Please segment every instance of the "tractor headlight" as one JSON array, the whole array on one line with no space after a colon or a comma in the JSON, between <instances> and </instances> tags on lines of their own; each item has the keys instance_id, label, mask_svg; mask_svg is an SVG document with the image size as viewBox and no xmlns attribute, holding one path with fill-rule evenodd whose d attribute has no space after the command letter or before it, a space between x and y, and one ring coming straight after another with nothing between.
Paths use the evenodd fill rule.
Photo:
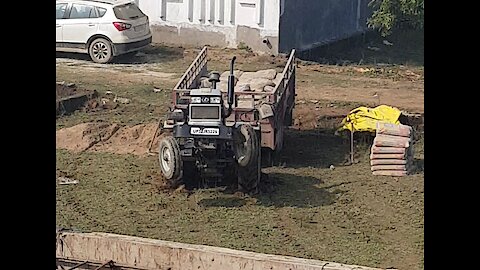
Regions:
<instances>
[{"instance_id":1,"label":"tractor headlight","mask_svg":"<svg viewBox=\"0 0 480 270\"><path fill-rule=\"evenodd\" d=\"M214 103L219 104L221 100L220 97L211 97L210 99L210 103Z\"/></svg>"},{"instance_id":2,"label":"tractor headlight","mask_svg":"<svg viewBox=\"0 0 480 270\"><path fill-rule=\"evenodd\" d=\"M191 103L201 103L201 97L191 97Z\"/></svg>"}]
</instances>

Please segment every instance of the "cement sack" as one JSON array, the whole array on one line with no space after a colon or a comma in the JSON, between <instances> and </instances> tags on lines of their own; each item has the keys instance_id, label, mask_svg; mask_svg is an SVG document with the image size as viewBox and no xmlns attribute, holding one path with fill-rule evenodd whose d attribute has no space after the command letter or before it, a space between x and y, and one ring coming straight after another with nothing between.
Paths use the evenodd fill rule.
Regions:
<instances>
[{"instance_id":1,"label":"cement sack","mask_svg":"<svg viewBox=\"0 0 480 270\"><path fill-rule=\"evenodd\" d=\"M266 85L263 90L265 92L274 92L275 88L275 87L270 85Z\"/></svg>"},{"instance_id":2,"label":"cement sack","mask_svg":"<svg viewBox=\"0 0 480 270\"><path fill-rule=\"evenodd\" d=\"M377 165L371 166L371 169L372 171L385 170L404 171L408 171L408 167L405 163L405 165Z\"/></svg>"},{"instance_id":3,"label":"cement sack","mask_svg":"<svg viewBox=\"0 0 480 270\"><path fill-rule=\"evenodd\" d=\"M221 92L226 93L228 90L228 83L226 82L222 82L222 81L218 83L217 84L217 90L218 88Z\"/></svg>"},{"instance_id":4,"label":"cement sack","mask_svg":"<svg viewBox=\"0 0 480 270\"><path fill-rule=\"evenodd\" d=\"M222 73L220 77L220 80L223 81L227 82L228 80L229 74L230 76L230 71L226 71ZM240 77L241 77L244 72L240 70L234 70L234 75L236 79L236 81L238 81Z\"/></svg>"},{"instance_id":5,"label":"cement sack","mask_svg":"<svg viewBox=\"0 0 480 270\"><path fill-rule=\"evenodd\" d=\"M229 71L226 71L222 73L220 77L220 81L221 82L217 83L217 89L220 89L221 91L226 93L228 90L228 77L230 73ZM235 78L234 80L234 84L235 86L238 82L239 78L243 73L243 71L239 70L234 70L234 74ZM235 87L235 91L237 90Z\"/></svg>"},{"instance_id":6,"label":"cement sack","mask_svg":"<svg viewBox=\"0 0 480 270\"><path fill-rule=\"evenodd\" d=\"M412 134L412 129L410 126L401 124L396 124L385 122L377 122L376 129L376 134L381 134L397 136L406 137L410 138Z\"/></svg>"},{"instance_id":7,"label":"cement sack","mask_svg":"<svg viewBox=\"0 0 480 270\"><path fill-rule=\"evenodd\" d=\"M407 164L407 160L403 159L373 159L370 161L370 165L374 166L375 165L405 165Z\"/></svg>"},{"instance_id":8,"label":"cement sack","mask_svg":"<svg viewBox=\"0 0 480 270\"><path fill-rule=\"evenodd\" d=\"M401 171L389 170L376 170L378 171L373 171L372 174L378 176L395 176L399 177L406 176L409 174L405 171Z\"/></svg>"},{"instance_id":9,"label":"cement sack","mask_svg":"<svg viewBox=\"0 0 480 270\"><path fill-rule=\"evenodd\" d=\"M277 73L275 69L267 69L265 70L260 70L256 72L255 73L256 78L264 78L270 80L274 80L277 74Z\"/></svg>"},{"instance_id":10,"label":"cement sack","mask_svg":"<svg viewBox=\"0 0 480 270\"><path fill-rule=\"evenodd\" d=\"M373 142L374 147L375 146L394 147L402 147L407 148L411 145L410 144L411 139L409 138L397 136L378 134L375 138Z\"/></svg>"},{"instance_id":11,"label":"cement sack","mask_svg":"<svg viewBox=\"0 0 480 270\"><path fill-rule=\"evenodd\" d=\"M212 85L210 81L209 83L209 78L207 77L201 77L200 82L200 88L211 88Z\"/></svg>"},{"instance_id":12,"label":"cement sack","mask_svg":"<svg viewBox=\"0 0 480 270\"><path fill-rule=\"evenodd\" d=\"M239 77L238 78L240 82L240 79L243 83L247 83L253 79L257 78L255 74L255 72L243 72L241 76Z\"/></svg>"},{"instance_id":13,"label":"cement sack","mask_svg":"<svg viewBox=\"0 0 480 270\"><path fill-rule=\"evenodd\" d=\"M239 80L237 84L237 87L242 87L240 86L249 84L252 91L261 92L263 92L263 90L265 87L266 86L270 86L274 87L275 85L272 80L265 79L261 78L257 79L253 79L247 82L248 81Z\"/></svg>"},{"instance_id":14,"label":"cement sack","mask_svg":"<svg viewBox=\"0 0 480 270\"><path fill-rule=\"evenodd\" d=\"M280 84L282 79L283 79L283 74L281 73L277 73L277 74L273 80L273 82L274 82L276 86Z\"/></svg>"},{"instance_id":15,"label":"cement sack","mask_svg":"<svg viewBox=\"0 0 480 270\"><path fill-rule=\"evenodd\" d=\"M374 154L406 154L406 148L404 147L388 147L372 146L371 149L371 153Z\"/></svg>"},{"instance_id":16,"label":"cement sack","mask_svg":"<svg viewBox=\"0 0 480 270\"><path fill-rule=\"evenodd\" d=\"M406 159L406 155L404 154L375 154L374 153L370 154L370 160L379 159Z\"/></svg>"},{"instance_id":17,"label":"cement sack","mask_svg":"<svg viewBox=\"0 0 480 270\"><path fill-rule=\"evenodd\" d=\"M254 72L243 72L241 76L239 76L239 80L244 81L250 81L254 79L264 79L271 80L275 79L275 78L277 74L275 70L273 69L269 69L267 70L261 70Z\"/></svg>"}]
</instances>

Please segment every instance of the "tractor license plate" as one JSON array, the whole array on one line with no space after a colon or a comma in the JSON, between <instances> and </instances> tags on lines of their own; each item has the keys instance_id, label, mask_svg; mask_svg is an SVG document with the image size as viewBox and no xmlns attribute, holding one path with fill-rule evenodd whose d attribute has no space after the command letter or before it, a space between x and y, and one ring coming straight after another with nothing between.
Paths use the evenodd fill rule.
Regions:
<instances>
[{"instance_id":1,"label":"tractor license plate","mask_svg":"<svg viewBox=\"0 0 480 270\"><path fill-rule=\"evenodd\" d=\"M208 128L192 127L190 131L191 134L194 135L219 135L219 128Z\"/></svg>"}]
</instances>

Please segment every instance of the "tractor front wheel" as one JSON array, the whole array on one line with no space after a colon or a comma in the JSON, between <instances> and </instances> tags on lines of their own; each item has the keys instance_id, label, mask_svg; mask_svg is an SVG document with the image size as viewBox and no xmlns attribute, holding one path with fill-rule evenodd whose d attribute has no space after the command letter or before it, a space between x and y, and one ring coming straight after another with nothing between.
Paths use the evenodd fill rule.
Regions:
<instances>
[{"instance_id":1,"label":"tractor front wheel","mask_svg":"<svg viewBox=\"0 0 480 270\"><path fill-rule=\"evenodd\" d=\"M165 178L169 181L172 186L178 186L181 182L183 173L182 162L180 154L180 149L178 143L172 136L168 136L161 139L159 149L159 162L161 171Z\"/></svg>"}]
</instances>

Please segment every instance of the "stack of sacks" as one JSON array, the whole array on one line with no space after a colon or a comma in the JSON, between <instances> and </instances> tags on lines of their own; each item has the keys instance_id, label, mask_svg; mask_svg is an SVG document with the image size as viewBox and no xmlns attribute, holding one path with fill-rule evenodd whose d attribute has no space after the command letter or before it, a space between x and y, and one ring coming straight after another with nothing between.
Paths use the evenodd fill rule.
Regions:
<instances>
[{"instance_id":1,"label":"stack of sacks","mask_svg":"<svg viewBox=\"0 0 480 270\"><path fill-rule=\"evenodd\" d=\"M269 69L265 70L261 70L254 72L244 72L240 70L234 70L235 80L235 91L245 91L242 89L249 89L248 91L266 92L270 92L274 90L276 86L281 79L281 73L277 73L275 69ZM220 78L220 82L217 87L223 92L227 91L229 71L226 71L221 74Z\"/></svg>"},{"instance_id":2,"label":"stack of sacks","mask_svg":"<svg viewBox=\"0 0 480 270\"><path fill-rule=\"evenodd\" d=\"M245 72L240 76L237 84L237 88L242 88L242 86L249 85L251 91L256 91L260 92L265 91L265 87L268 86L275 87L274 80L277 74L275 69L269 69L265 70L261 70L254 72Z\"/></svg>"},{"instance_id":3,"label":"stack of sacks","mask_svg":"<svg viewBox=\"0 0 480 270\"><path fill-rule=\"evenodd\" d=\"M217 88L219 88L221 91L226 93L228 89L228 79L230 72L228 71L226 71L222 73L220 77L220 81ZM237 84L239 79L243 74L244 72L240 70L234 70L234 77L235 75L234 85L236 85Z\"/></svg>"},{"instance_id":4,"label":"stack of sacks","mask_svg":"<svg viewBox=\"0 0 480 270\"><path fill-rule=\"evenodd\" d=\"M383 122L378 122L376 126L376 134L371 151L370 159L371 169L374 175L403 176L410 174L413 169L413 132L411 127L406 125Z\"/></svg>"},{"instance_id":5,"label":"stack of sacks","mask_svg":"<svg viewBox=\"0 0 480 270\"><path fill-rule=\"evenodd\" d=\"M261 70L254 72L246 72L239 70L234 70L235 80L235 92L272 92L275 90L275 86L282 80L282 73L277 73L275 69L267 69L265 70ZM252 95L239 95L237 98L237 106L243 108L250 108L261 104L265 101L266 95L253 95L253 101L252 99ZM229 71L226 71L221 74L219 84L216 86L223 92L227 92Z\"/></svg>"}]
</instances>

